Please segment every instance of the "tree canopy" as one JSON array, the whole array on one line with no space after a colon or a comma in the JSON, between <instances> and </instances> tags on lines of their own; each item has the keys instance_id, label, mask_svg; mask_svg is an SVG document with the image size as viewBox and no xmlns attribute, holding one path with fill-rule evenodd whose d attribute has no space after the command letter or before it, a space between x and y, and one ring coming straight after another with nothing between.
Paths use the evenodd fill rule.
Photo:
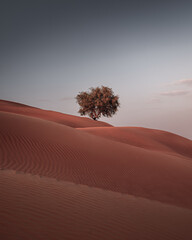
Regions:
<instances>
[{"instance_id":1,"label":"tree canopy","mask_svg":"<svg viewBox=\"0 0 192 240\"><path fill-rule=\"evenodd\" d=\"M101 115L102 115L106 117L111 117L117 112L119 105L120 107L119 99L118 95L114 95L114 94L111 88L103 86L100 87L92 88L91 87L89 92L80 92L76 97L77 102L80 106L80 108L78 112L83 116L83 115L87 115L93 119L94 120L100 119Z\"/></svg>"}]
</instances>

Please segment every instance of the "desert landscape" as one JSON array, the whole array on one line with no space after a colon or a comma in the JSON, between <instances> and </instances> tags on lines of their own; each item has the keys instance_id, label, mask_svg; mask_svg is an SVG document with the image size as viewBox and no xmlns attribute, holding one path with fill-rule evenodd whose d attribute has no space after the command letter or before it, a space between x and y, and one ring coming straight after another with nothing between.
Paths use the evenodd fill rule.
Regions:
<instances>
[{"instance_id":1,"label":"desert landscape","mask_svg":"<svg viewBox=\"0 0 192 240\"><path fill-rule=\"evenodd\" d=\"M96 0L1 0L0 15L0 132L0 240L192 240L192 80L191 58L192 54L192 1L185 0L179 1L168 0L164 1Z\"/></svg>"},{"instance_id":2,"label":"desert landscape","mask_svg":"<svg viewBox=\"0 0 192 240\"><path fill-rule=\"evenodd\" d=\"M96 121L83 117L79 117L41 109L10 101L0 100L0 208L0 227L1 239L6 240L36 239L67 240L87 239L120 240L188 240L192 238L191 224L192 220L192 140L165 131L136 127L116 127L104 122Z\"/></svg>"}]
</instances>

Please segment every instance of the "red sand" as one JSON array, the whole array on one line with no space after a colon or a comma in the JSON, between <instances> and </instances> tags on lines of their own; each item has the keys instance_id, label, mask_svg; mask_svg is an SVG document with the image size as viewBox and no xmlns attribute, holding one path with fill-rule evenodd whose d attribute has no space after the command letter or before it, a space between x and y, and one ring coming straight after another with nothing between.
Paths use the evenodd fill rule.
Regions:
<instances>
[{"instance_id":1,"label":"red sand","mask_svg":"<svg viewBox=\"0 0 192 240\"><path fill-rule=\"evenodd\" d=\"M82 129L80 127L79 130L85 131L94 135L99 136L115 141L135 146L142 148L153 150L166 152L172 154L179 154L188 157L192 159L192 141L183 137L177 135L172 133L153 129L142 128L138 127L117 127L109 128L103 127L99 128L90 127Z\"/></svg>"},{"instance_id":2,"label":"red sand","mask_svg":"<svg viewBox=\"0 0 192 240\"><path fill-rule=\"evenodd\" d=\"M0 100L0 111L14 113L27 116L38 118L55 122L69 126L74 128L93 127L111 127L111 125L104 122L99 121L95 121L85 117L82 117L74 116L53 111L44 110L37 108L18 103L2 100Z\"/></svg>"},{"instance_id":3,"label":"red sand","mask_svg":"<svg viewBox=\"0 0 192 240\"><path fill-rule=\"evenodd\" d=\"M93 128L81 130L58 124L55 113L53 114L56 120L50 121L45 120L40 117L34 108L32 117L20 113L20 104L17 114L6 111L6 102L4 105L5 111L0 112L0 165L1 169L0 174L0 233L3 239L109 239L149 240L168 239L188 240L192 238L191 224L192 220L192 178L191 141L176 135L160 131L140 128ZM72 117L73 125L77 127L80 120L83 127L89 127L87 118ZM61 114L64 122L70 116Z\"/></svg>"},{"instance_id":4,"label":"red sand","mask_svg":"<svg viewBox=\"0 0 192 240\"><path fill-rule=\"evenodd\" d=\"M29 239L42 240L46 239L53 240L61 239L62 240L74 239L93 240L182 240L190 240L192 236L191 229L192 215L192 211L164 204L157 202L118 193L90 187L83 185L77 185L72 183L59 181L49 178L42 178L29 174L17 173L14 171L6 170L0 172L0 190L1 194L0 201L1 210L0 227L1 239L18 240Z\"/></svg>"}]
</instances>

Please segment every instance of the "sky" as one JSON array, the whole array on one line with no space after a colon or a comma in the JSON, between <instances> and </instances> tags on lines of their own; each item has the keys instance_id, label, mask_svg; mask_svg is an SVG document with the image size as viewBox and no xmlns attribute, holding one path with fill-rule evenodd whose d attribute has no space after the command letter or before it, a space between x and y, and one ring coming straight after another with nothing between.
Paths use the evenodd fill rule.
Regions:
<instances>
[{"instance_id":1,"label":"sky","mask_svg":"<svg viewBox=\"0 0 192 240\"><path fill-rule=\"evenodd\" d=\"M87 91L90 87L107 86L113 89L114 93L118 95L121 105L119 111L111 118L102 118L100 119L116 126L137 126L165 130L192 139L192 1L182 0L153 1L103 0L16 0L1 0L0 13L0 99L14 101L45 109L57 111L78 116L78 105L74 97L81 91Z\"/></svg>"}]
</instances>

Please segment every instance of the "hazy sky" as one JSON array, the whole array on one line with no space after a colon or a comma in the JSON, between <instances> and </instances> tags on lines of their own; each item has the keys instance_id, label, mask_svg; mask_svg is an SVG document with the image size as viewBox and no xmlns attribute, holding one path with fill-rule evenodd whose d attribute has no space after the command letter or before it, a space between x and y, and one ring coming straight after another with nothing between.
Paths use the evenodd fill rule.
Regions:
<instances>
[{"instance_id":1,"label":"hazy sky","mask_svg":"<svg viewBox=\"0 0 192 240\"><path fill-rule=\"evenodd\" d=\"M74 98L80 91L85 91L92 87L104 85L112 88L120 98L121 107L118 113L111 119L104 118L100 119L118 126L139 126L167 130L192 139L192 1L154 1L91 0L22 0L1 0L0 11L0 25L1 29L0 40L0 98L23 103L42 108L54 110L69 114L78 115L78 106Z\"/></svg>"}]
</instances>

